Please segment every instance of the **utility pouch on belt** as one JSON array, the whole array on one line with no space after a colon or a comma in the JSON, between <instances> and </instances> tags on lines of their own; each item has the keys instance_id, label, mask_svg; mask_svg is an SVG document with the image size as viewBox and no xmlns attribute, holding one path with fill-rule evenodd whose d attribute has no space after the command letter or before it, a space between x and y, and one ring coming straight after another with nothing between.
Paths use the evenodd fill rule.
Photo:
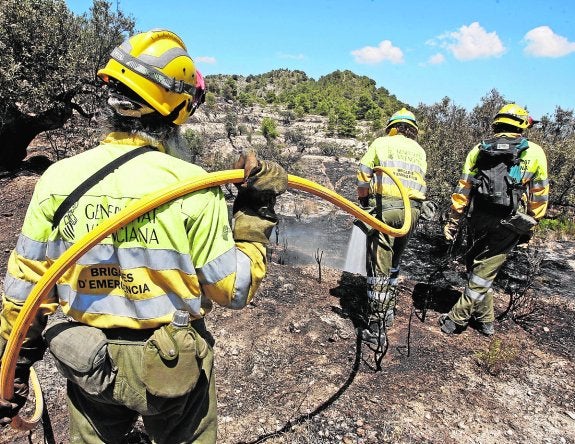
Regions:
<instances>
[{"instance_id":1,"label":"utility pouch on belt","mask_svg":"<svg viewBox=\"0 0 575 444\"><path fill-rule=\"evenodd\" d=\"M149 393L155 396L167 398L173 398L181 396L193 390L199 379L202 366L202 360L208 353L208 344L197 332L193 327L175 327L171 325L166 325L156 330L145 344L142 359L142 380Z\"/></svg>"},{"instance_id":2,"label":"utility pouch on belt","mask_svg":"<svg viewBox=\"0 0 575 444\"><path fill-rule=\"evenodd\" d=\"M518 213L500 221L501 225L518 234L521 235L529 234L534 226L537 225L537 221L532 217L526 214L522 213Z\"/></svg>"},{"instance_id":3,"label":"utility pouch on belt","mask_svg":"<svg viewBox=\"0 0 575 444\"><path fill-rule=\"evenodd\" d=\"M50 352L55 357L55 364L61 374L69 380L79 386L88 393L94 395L102 393L109 385L113 383L116 375L116 370L113 366L107 352L107 339L104 333L99 329L76 322L63 321L56 322L47 328L44 334L44 338L48 344Z\"/></svg>"}]
</instances>

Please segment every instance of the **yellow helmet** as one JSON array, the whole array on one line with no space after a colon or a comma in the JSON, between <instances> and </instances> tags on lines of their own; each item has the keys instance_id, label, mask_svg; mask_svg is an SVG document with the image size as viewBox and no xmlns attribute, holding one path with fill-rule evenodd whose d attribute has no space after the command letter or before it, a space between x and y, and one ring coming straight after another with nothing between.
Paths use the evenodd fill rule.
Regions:
<instances>
[{"instance_id":1,"label":"yellow helmet","mask_svg":"<svg viewBox=\"0 0 575 444\"><path fill-rule=\"evenodd\" d=\"M155 110L164 116L168 116L173 123L179 125L185 123L192 112L196 81L196 70L192 59L187 52L185 44L175 33L165 30L154 29L150 31L134 35L112 51L111 57L106 66L98 71L97 75L107 83L112 78L123 84L143 99Z\"/></svg>"},{"instance_id":2,"label":"yellow helmet","mask_svg":"<svg viewBox=\"0 0 575 444\"><path fill-rule=\"evenodd\" d=\"M530 117L527 111L521 107L516 104L507 104L501 108L494 118L493 125L500 123L507 124L518 128L522 130L528 128L530 125Z\"/></svg>"},{"instance_id":3,"label":"yellow helmet","mask_svg":"<svg viewBox=\"0 0 575 444\"><path fill-rule=\"evenodd\" d=\"M406 123L412 126L418 131L418 126L416 120L415 115L410 111L405 108L403 108L393 114L389 119L386 126L386 132L389 132L389 129L395 124L402 122Z\"/></svg>"}]
</instances>

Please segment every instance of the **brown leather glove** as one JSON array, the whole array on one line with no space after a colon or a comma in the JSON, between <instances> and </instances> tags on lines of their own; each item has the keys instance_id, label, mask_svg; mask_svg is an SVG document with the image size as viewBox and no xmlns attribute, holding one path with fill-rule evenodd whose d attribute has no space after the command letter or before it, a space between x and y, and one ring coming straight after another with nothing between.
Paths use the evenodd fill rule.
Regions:
<instances>
[{"instance_id":1,"label":"brown leather glove","mask_svg":"<svg viewBox=\"0 0 575 444\"><path fill-rule=\"evenodd\" d=\"M245 180L238 188L238 194L234 202L233 209L234 219L233 232L235 241L253 241L267 244L272 230L278 221L274 208L277 196L283 193L287 188L287 172L278 164L271 161L258 161L254 153L242 154L234 166L238 168L244 168L245 174Z\"/></svg>"},{"instance_id":2,"label":"brown leather glove","mask_svg":"<svg viewBox=\"0 0 575 444\"><path fill-rule=\"evenodd\" d=\"M445 239L448 242L452 242L454 241L457 234L459 225L459 221L458 220L450 219L446 225L445 225L443 230Z\"/></svg>"},{"instance_id":3,"label":"brown leather glove","mask_svg":"<svg viewBox=\"0 0 575 444\"><path fill-rule=\"evenodd\" d=\"M0 426L5 426L9 424L26 402L29 391L29 383L30 369L34 362L42 359L46 348L45 344L40 335L34 340L27 340L21 348L17 363L16 364L14 386L14 395L10 400L0 398ZM0 360L4 353L7 342L4 338L0 338ZM40 331L44 328L47 317L39 325Z\"/></svg>"},{"instance_id":4,"label":"brown leather glove","mask_svg":"<svg viewBox=\"0 0 575 444\"><path fill-rule=\"evenodd\" d=\"M244 169L244 183L251 174L252 170L260 168L259 162L256 156L256 153L252 150L241 153L239 158L234 164L234 169Z\"/></svg>"},{"instance_id":5,"label":"brown leather glove","mask_svg":"<svg viewBox=\"0 0 575 444\"><path fill-rule=\"evenodd\" d=\"M7 400L0 398L0 426L3 427L10 424L13 417L15 417L26 402L29 392L29 388L28 381L30 372L29 367L17 366L16 371L14 385L14 396L9 400Z\"/></svg>"},{"instance_id":6,"label":"brown leather glove","mask_svg":"<svg viewBox=\"0 0 575 444\"><path fill-rule=\"evenodd\" d=\"M259 192L272 193L277 196L286 191L288 183L288 179L287 174L283 168L277 162L263 160L259 162L253 150L245 154L243 152L234 166L237 169L244 168L244 180L238 188Z\"/></svg>"},{"instance_id":7,"label":"brown leather glove","mask_svg":"<svg viewBox=\"0 0 575 444\"><path fill-rule=\"evenodd\" d=\"M274 212L272 219L269 214L269 210L267 210L269 216L263 217L247 207L246 209L237 211L234 214L233 233L234 240L236 241L259 242L265 245L269 244L269 238L278 221L277 217Z\"/></svg>"},{"instance_id":8,"label":"brown leather glove","mask_svg":"<svg viewBox=\"0 0 575 444\"><path fill-rule=\"evenodd\" d=\"M448 242L453 242L457 236L458 231L459 229L459 225L463 216L463 213L458 213L451 207L448 221L443 230L445 240Z\"/></svg>"}]
</instances>

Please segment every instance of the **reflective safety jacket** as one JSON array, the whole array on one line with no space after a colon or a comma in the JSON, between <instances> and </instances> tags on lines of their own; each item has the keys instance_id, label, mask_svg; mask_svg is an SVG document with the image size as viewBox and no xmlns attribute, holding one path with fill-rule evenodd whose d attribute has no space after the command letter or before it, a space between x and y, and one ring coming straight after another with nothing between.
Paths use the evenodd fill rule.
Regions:
<instances>
[{"instance_id":1,"label":"reflective safety jacket","mask_svg":"<svg viewBox=\"0 0 575 444\"><path fill-rule=\"evenodd\" d=\"M371 193L391 197L401 197L399 190L391 178L384 173L380 174L374 174L374 167L379 166L386 167L401 180L402 184L405 188L410 199L421 201L425 200L426 194L426 186L425 177L427 169L426 154L423 148L415 141L401 134L378 138L374 140L363 157L361 158L357 175L357 182L358 190L365 189Z\"/></svg>"},{"instance_id":2,"label":"reflective safety jacket","mask_svg":"<svg viewBox=\"0 0 575 444\"><path fill-rule=\"evenodd\" d=\"M212 301L231 308L242 308L251 300L266 271L264 245L256 242L234 242L228 218L228 209L220 186L191 193L148 212L104 239L83 256L62 276L41 307L30 335L39 334L46 315L52 313L60 306L65 314L82 323L100 328L124 327L134 329L154 328L169 323L176 308L187 310L196 318L204 316L211 309ZM147 152L130 160L107 176L80 198L64 216L56 229L52 229L53 216L62 201L86 178L109 162L130 150L146 145L143 139L123 133L112 133L96 148L58 162L51 166L39 180L32 197L17 244L9 259L4 286L3 309L0 315L0 338L7 340L15 320L31 289L54 261L68 248L96 226L142 196L179 181L206 173L202 168L158 151Z\"/></svg>"},{"instance_id":3,"label":"reflective safety jacket","mask_svg":"<svg viewBox=\"0 0 575 444\"><path fill-rule=\"evenodd\" d=\"M526 186L526 192L522 199L527 210L527 214L539 220L545 215L548 205L549 185L547 167L547 160L543 148L529 140L529 147L521 152L520 157L521 183ZM477 174L476 162L480 149L479 143L468 154L460 178L452 196L451 216L457 218L464 214L471 201L473 187L472 180ZM494 137L523 137L519 134L501 133Z\"/></svg>"}]
</instances>

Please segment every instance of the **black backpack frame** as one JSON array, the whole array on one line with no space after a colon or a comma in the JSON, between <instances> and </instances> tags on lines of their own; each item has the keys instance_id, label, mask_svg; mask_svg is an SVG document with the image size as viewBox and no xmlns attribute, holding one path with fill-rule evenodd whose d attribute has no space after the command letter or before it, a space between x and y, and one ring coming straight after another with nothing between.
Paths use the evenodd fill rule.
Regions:
<instances>
[{"instance_id":1,"label":"black backpack frame","mask_svg":"<svg viewBox=\"0 0 575 444\"><path fill-rule=\"evenodd\" d=\"M471 180L473 188L472 193L472 207L495 213L499 213L507 215L512 214L517 210L522 196L526 191L526 186L522 184L522 175L520 167L520 156L523 151L528 148L528 140L522 137L516 138L502 136L484 140L480 144L475 166L476 174Z\"/></svg>"}]
</instances>

